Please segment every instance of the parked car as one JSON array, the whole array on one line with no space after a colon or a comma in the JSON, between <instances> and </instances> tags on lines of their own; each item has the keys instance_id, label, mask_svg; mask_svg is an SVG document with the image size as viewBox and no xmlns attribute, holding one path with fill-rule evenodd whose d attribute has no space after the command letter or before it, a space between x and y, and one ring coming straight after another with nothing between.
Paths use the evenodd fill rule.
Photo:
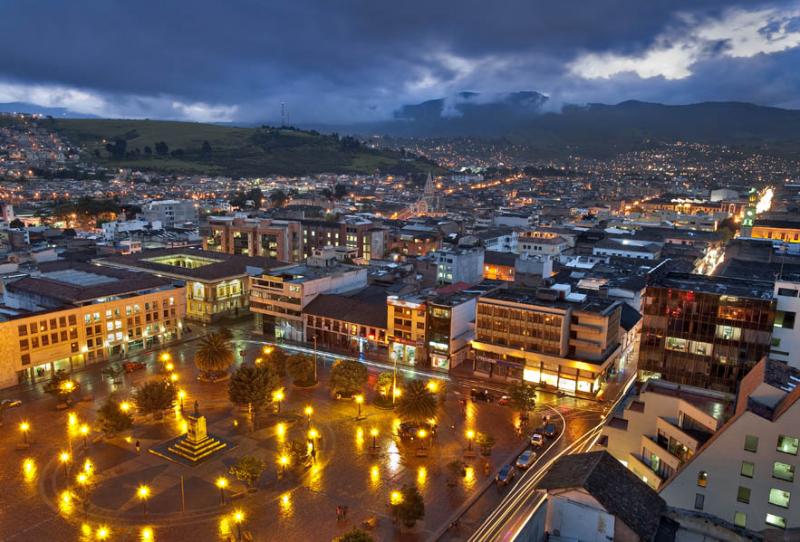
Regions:
<instances>
[{"instance_id":1,"label":"parked car","mask_svg":"<svg viewBox=\"0 0 800 542\"><path fill-rule=\"evenodd\" d=\"M137 361L128 361L123 364L123 368L126 373L131 373L140 370L145 369L146 367L145 363Z\"/></svg>"},{"instance_id":2,"label":"parked car","mask_svg":"<svg viewBox=\"0 0 800 542\"><path fill-rule=\"evenodd\" d=\"M558 432L555 424L551 423L549 423L544 427L543 431L544 435L549 438L552 438L556 436Z\"/></svg>"},{"instance_id":3,"label":"parked car","mask_svg":"<svg viewBox=\"0 0 800 542\"><path fill-rule=\"evenodd\" d=\"M520 469L526 469L530 467L536 459L536 453L532 450L528 449L523 452L518 458L516 462L516 467Z\"/></svg>"},{"instance_id":4,"label":"parked car","mask_svg":"<svg viewBox=\"0 0 800 542\"><path fill-rule=\"evenodd\" d=\"M498 400L498 404L502 406L506 406L509 404L510 400L510 396L506 395L502 395Z\"/></svg>"},{"instance_id":5,"label":"parked car","mask_svg":"<svg viewBox=\"0 0 800 542\"><path fill-rule=\"evenodd\" d=\"M338 400L353 400L358 393L353 391L336 390L333 394L334 398Z\"/></svg>"},{"instance_id":6,"label":"parked car","mask_svg":"<svg viewBox=\"0 0 800 542\"><path fill-rule=\"evenodd\" d=\"M485 389L480 390L473 388L470 393L472 401L475 402L481 401L486 402L492 402L492 397L489 391Z\"/></svg>"},{"instance_id":7,"label":"parked car","mask_svg":"<svg viewBox=\"0 0 800 542\"><path fill-rule=\"evenodd\" d=\"M544 445L544 438L542 434L540 433L533 433L530 438L530 442L533 447L540 447Z\"/></svg>"},{"instance_id":8,"label":"parked car","mask_svg":"<svg viewBox=\"0 0 800 542\"><path fill-rule=\"evenodd\" d=\"M425 429L430 436L436 435L437 425L425 422L421 424L414 422L403 422L398 428L397 433L401 440L407 440L412 441L418 438L419 429Z\"/></svg>"},{"instance_id":9,"label":"parked car","mask_svg":"<svg viewBox=\"0 0 800 542\"><path fill-rule=\"evenodd\" d=\"M509 464L505 464L500 470L497 474L495 478L497 485L507 485L513 480L516 475L515 467Z\"/></svg>"}]
</instances>

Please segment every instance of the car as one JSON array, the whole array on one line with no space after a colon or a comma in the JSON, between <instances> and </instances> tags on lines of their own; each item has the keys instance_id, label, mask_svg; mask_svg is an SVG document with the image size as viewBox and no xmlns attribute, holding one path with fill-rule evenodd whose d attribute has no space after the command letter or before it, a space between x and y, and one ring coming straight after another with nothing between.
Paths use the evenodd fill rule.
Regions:
<instances>
[{"instance_id":1,"label":"car","mask_svg":"<svg viewBox=\"0 0 800 542\"><path fill-rule=\"evenodd\" d=\"M542 434L538 433L533 433L530 438L530 442L532 446L536 447L540 447L544 445L544 438Z\"/></svg>"},{"instance_id":2,"label":"car","mask_svg":"<svg viewBox=\"0 0 800 542\"><path fill-rule=\"evenodd\" d=\"M492 397L489 391L485 389L480 390L473 388L470 393L472 401L475 402L481 401L486 402L492 402Z\"/></svg>"},{"instance_id":3,"label":"car","mask_svg":"<svg viewBox=\"0 0 800 542\"><path fill-rule=\"evenodd\" d=\"M495 480L498 485L507 485L513 480L516 475L515 467L510 464L505 464L496 475Z\"/></svg>"},{"instance_id":4,"label":"car","mask_svg":"<svg viewBox=\"0 0 800 542\"><path fill-rule=\"evenodd\" d=\"M131 373L136 371L145 369L146 367L145 363L137 361L128 361L123 364L123 368L126 373Z\"/></svg>"},{"instance_id":5,"label":"car","mask_svg":"<svg viewBox=\"0 0 800 542\"><path fill-rule=\"evenodd\" d=\"M14 408L19 407L22 405L22 400L17 400L7 399L0 402L0 406L4 409Z\"/></svg>"},{"instance_id":6,"label":"car","mask_svg":"<svg viewBox=\"0 0 800 542\"><path fill-rule=\"evenodd\" d=\"M536 458L536 453L532 450L528 449L523 452L517 459L516 463L516 467L520 469L527 469L532 465Z\"/></svg>"},{"instance_id":7,"label":"car","mask_svg":"<svg viewBox=\"0 0 800 542\"><path fill-rule=\"evenodd\" d=\"M502 395L498 400L498 404L502 406L507 406L510 402L510 396L506 395Z\"/></svg>"},{"instance_id":8,"label":"car","mask_svg":"<svg viewBox=\"0 0 800 542\"><path fill-rule=\"evenodd\" d=\"M337 390L333 394L335 399L340 400L353 400L358 393L353 391Z\"/></svg>"},{"instance_id":9,"label":"car","mask_svg":"<svg viewBox=\"0 0 800 542\"><path fill-rule=\"evenodd\" d=\"M404 422L400 424L397 430L397 434L401 440L407 440L412 441L418 438L419 432L422 428L426 431L429 438L436 434L437 426L438 425L429 423Z\"/></svg>"},{"instance_id":10,"label":"car","mask_svg":"<svg viewBox=\"0 0 800 542\"><path fill-rule=\"evenodd\" d=\"M551 423L547 423L549 424L546 424L543 430L544 435L549 438L552 438L556 436L558 432L555 424Z\"/></svg>"}]
</instances>

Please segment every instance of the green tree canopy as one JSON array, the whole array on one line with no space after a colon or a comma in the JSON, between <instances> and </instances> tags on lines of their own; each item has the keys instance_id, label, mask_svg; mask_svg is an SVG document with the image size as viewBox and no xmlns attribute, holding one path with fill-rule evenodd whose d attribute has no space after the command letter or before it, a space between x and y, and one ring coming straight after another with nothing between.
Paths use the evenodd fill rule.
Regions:
<instances>
[{"instance_id":1,"label":"green tree canopy","mask_svg":"<svg viewBox=\"0 0 800 542\"><path fill-rule=\"evenodd\" d=\"M314 361L312 357L302 354L291 355L287 360L287 365L289 374L295 384L302 385L312 384L314 377Z\"/></svg>"},{"instance_id":2,"label":"green tree canopy","mask_svg":"<svg viewBox=\"0 0 800 542\"><path fill-rule=\"evenodd\" d=\"M526 382L522 382L517 384L512 385L509 390L510 401L513 407L523 413L525 413L531 410L535 407L536 397L536 391L534 386Z\"/></svg>"},{"instance_id":3,"label":"green tree canopy","mask_svg":"<svg viewBox=\"0 0 800 542\"><path fill-rule=\"evenodd\" d=\"M393 517L407 527L410 528L414 526L418 520L424 518L425 512L425 507L423 498L416 486L412 485L404 485L401 490L402 498L400 502L392 505L391 509Z\"/></svg>"},{"instance_id":4,"label":"green tree canopy","mask_svg":"<svg viewBox=\"0 0 800 542\"><path fill-rule=\"evenodd\" d=\"M195 355L195 363L202 373L207 376L213 376L224 374L234 362L234 353L231 345L228 339L226 339L222 333L213 333L202 338L200 346Z\"/></svg>"},{"instance_id":5,"label":"green tree canopy","mask_svg":"<svg viewBox=\"0 0 800 542\"><path fill-rule=\"evenodd\" d=\"M420 423L436 417L438 406L438 402L436 396L430 392L425 383L419 380L411 380L402 391L402 394L396 404L396 411L399 417L405 421L417 422Z\"/></svg>"},{"instance_id":6,"label":"green tree canopy","mask_svg":"<svg viewBox=\"0 0 800 542\"><path fill-rule=\"evenodd\" d=\"M113 397L109 397L104 403L98 411L98 418L103 432L109 435L113 435L129 429L133 426L133 416L128 412L123 412L119 405L118 401Z\"/></svg>"},{"instance_id":7,"label":"green tree canopy","mask_svg":"<svg viewBox=\"0 0 800 542\"><path fill-rule=\"evenodd\" d=\"M236 463L229 468L229 473L237 478L237 479L246 483L248 487L252 487L258 480L266 468L266 463L261 459L254 456L247 455L241 457Z\"/></svg>"},{"instance_id":8,"label":"green tree canopy","mask_svg":"<svg viewBox=\"0 0 800 542\"><path fill-rule=\"evenodd\" d=\"M374 542L375 539L367 532L359 528L353 527L353 529L334 539L337 542Z\"/></svg>"},{"instance_id":9,"label":"green tree canopy","mask_svg":"<svg viewBox=\"0 0 800 542\"><path fill-rule=\"evenodd\" d=\"M262 364L256 366L248 365L243 365L235 371L228 385L228 392L230 400L235 404L242 406L247 405L251 408L261 406L271 399L272 392L279 387L279 380L277 375L270 366Z\"/></svg>"},{"instance_id":10,"label":"green tree canopy","mask_svg":"<svg viewBox=\"0 0 800 542\"><path fill-rule=\"evenodd\" d=\"M365 365L353 360L337 360L332 366L330 378L330 384L331 392L335 393L339 392L345 394L356 393L362 390L367 381L368 373Z\"/></svg>"},{"instance_id":11,"label":"green tree canopy","mask_svg":"<svg viewBox=\"0 0 800 542\"><path fill-rule=\"evenodd\" d=\"M283 349L273 345L268 351L264 353L263 359L266 364L271 367L278 376L283 377L287 375L287 363L288 357L286 353Z\"/></svg>"},{"instance_id":12,"label":"green tree canopy","mask_svg":"<svg viewBox=\"0 0 800 542\"><path fill-rule=\"evenodd\" d=\"M145 414L154 414L163 411L172 407L176 398L177 392L174 385L168 381L162 380L153 380L146 382L136 389L134 396L137 407L142 410Z\"/></svg>"}]
</instances>

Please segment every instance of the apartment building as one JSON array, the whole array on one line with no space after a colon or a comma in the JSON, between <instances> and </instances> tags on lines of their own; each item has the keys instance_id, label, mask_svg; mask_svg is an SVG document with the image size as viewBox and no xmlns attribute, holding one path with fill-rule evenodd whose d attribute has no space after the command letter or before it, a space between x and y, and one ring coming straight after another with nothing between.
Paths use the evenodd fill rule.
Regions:
<instances>
[{"instance_id":1,"label":"apartment building","mask_svg":"<svg viewBox=\"0 0 800 542\"><path fill-rule=\"evenodd\" d=\"M800 221L796 221L773 219L759 219L754 222L750 233L750 237L755 238L777 240L789 243L800 243Z\"/></svg>"},{"instance_id":2,"label":"apartment building","mask_svg":"<svg viewBox=\"0 0 800 542\"><path fill-rule=\"evenodd\" d=\"M407 296L395 296L389 295L387 299L387 326L389 346L389 357L391 361L407 365L417 365L424 364L427 357L426 341L427 319L427 303L424 297L411 295Z\"/></svg>"},{"instance_id":3,"label":"apartment building","mask_svg":"<svg viewBox=\"0 0 800 542\"><path fill-rule=\"evenodd\" d=\"M305 257L301 224L297 221L234 217L210 217L203 240L203 248L210 251L237 255L266 257L285 262L301 262Z\"/></svg>"},{"instance_id":4,"label":"apartment building","mask_svg":"<svg viewBox=\"0 0 800 542\"><path fill-rule=\"evenodd\" d=\"M467 360L470 345L474 335L474 322L476 309L477 295L468 293L454 293L437 295L427 300L427 345L431 369L447 372Z\"/></svg>"},{"instance_id":5,"label":"apartment building","mask_svg":"<svg viewBox=\"0 0 800 542\"><path fill-rule=\"evenodd\" d=\"M670 507L692 510L718 517L739 527L759 532L769 529L785 530L800 528L800 500L797 487L796 473L800 441L800 373L784 363L764 358L742 379L736 402L735 414L662 486L660 493Z\"/></svg>"},{"instance_id":6,"label":"apartment building","mask_svg":"<svg viewBox=\"0 0 800 542\"><path fill-rule=\"evenodd\" d=\"M532 290L516 288L491 292L478 300L475 339L472 344L475 354L473 367L476 372L502 376L512 380L524 380L544 387L593 395L599 392L604 378L610 371L617 370L621 354L621 302L572 292L568 285L557 284L549 289Z\"/></svg>"},{"instance_id":7,"label":"apartment building","mask_svg":"<svg viewBox=\"0 0 800 542\"><path fill-rule=\"evenodd\" d=\"M368 269L339 262L336 257L334 249L330 248L316 250L306 263L273 268L258 277L251 277L250 308L255 315L255 329L272 339L302 342L306 340L303 311L319 294L337 294L362 289L367 286Z\"/></svg>"},{"instance_id":8,"label":"apartment building","mask_svg":"<svg viewBox=\"0 0 800 542\"><path fill-rule=\"evenodd\" d=\"M356 250L356 258L368 261L373 258L382 259L387 251L389 236L388 229L379 226L371 220L357 216L345 216L336 221L304 219L300 220L302 231L302 241L306 256L311 256L314 250L321 249L328 246L341 246Z\"/></svg>"},{"instance_id":9,"label":"apartment building","mask_svg":"<svg viewBox=\"0 0 800 542\"><path fill-rule=\"evenodd\" d=\"M173 279L178 284L185 285L186 315L187 319L207 323L215 322L223 318L234 318L248 314L250 281L250 277L259 276L270 268L278 266L282 263L269 258L225 254L217 252L187 248L151 250L128 255L113 256L96 260L95 264L122 269L135 270Z\"/></svg>"},{"instance_id":10,"label":"apartment building","mask_svg":"<svg viewBox=\"0 0 800 542\"><path fill-rule=\"evenodd\" d=\"M797 319L797 315L800 310L800 282L779 279L775 281L774 292L774 297L776 301L776 314L774 322L770 352L770 357L777 360L787 362L790 366L800 369L800 323Z\"/></svg>"},{"instance_id":11,"label":"apartment building","mask_svg":"<svg viewBox=\"0 0 800 542\"><path fill-rule=\"evenodd\" d=\"M643 383L637 394L629 401L621 415L612 417L604 427L596 448L606 450L652 488L658 490L660 486L700 449L733 413L734 396L726 393L670 383L659 379L652 379Z\"/></svg>"},{"instance_id":12,"label":"apartment building","mask_svg":"<svg viewBox=\"0 0 800 542\"><path fill-rule=\"evenodd\" d=\"M543 231L531 231L520 234L517 245L520 253L530 255L541 255L558 256L569 247L568 241L556 233Z\"/></svg>"},{"instance_id":13,"label":"apartment building","mask_svg":"<svg viewBox=\"0 0 800 542\"><path fill-rule=\"evenodd\" d=\"M767 282L669 272L656 272L649 275L643 308L644 315L639 363L639 371L642 378L659 377L674 382L734 393L739 381L761 358L769 353L775 315L772 282Z\"/></svg>"},{"instance_id":14,"label":"apartment building","mask_svg":"<svg viewBox=\"0 0 800 542\"><path fill-rule=\"evenodd\" d=\"M177 226L194 225L198 225L198 206L193 200L160 200L149 202L143 206L141 215L144 220L151 223L158 221L165 227L172 228Z\"/></svg>"},{"instance_id":15,"label":"apartment building","mask_svg":"<svg viewBox=\"0 0 800 542\"><path fill-rule=\"evenodd\" d=\"M483 279L498 280L514 283L516 275L516 267L517 255L513 253L492 251L487 250L484 255L483 274Z\"/></svg>"},{"instance_id":16,"label":"apartment building","mask_svg":"<svg viewBox=\"0 0 800 542\"><path fill-rule=\"evenodd\" d=\"M71 371L92 364L120 358L131 352L167 343L181 336L186 309L184 290L166 279L147 274L69 262L53 262L39 265L39 274L25 277L6 283L3 298L3 309L0 323L0 387L8 387L21 382L47 380L58 370Z\"/></svg>"},{"instance_id":17,"label":"apartment building","mask_svg":"<svg viewBox=\"0 0 800 542\"><path fill-rule=\"evenodd\" d=\"M435 252L434 256L437 266L437 284L455 284L461 282L468 284L476 284L483 279L484 251L483 247L465 248L447 248Z\"/></svg>"}]
</instances>

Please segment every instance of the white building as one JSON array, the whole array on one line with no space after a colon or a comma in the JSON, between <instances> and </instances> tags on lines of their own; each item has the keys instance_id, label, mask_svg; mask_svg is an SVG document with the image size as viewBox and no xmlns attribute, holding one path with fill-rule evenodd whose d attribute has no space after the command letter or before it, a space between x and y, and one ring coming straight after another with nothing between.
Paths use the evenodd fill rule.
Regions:
<instances>
[{"instance_id":1,"label":"white building","mask_svg":"<svg viewBox=\"0 0 800 542\"><path fill-rule=\"evenodd\" d=\"M671 507L702 512L754 531L793 529L800 528L800 490L797 486L796 473L800 443L800 372L783 363L765 358L750 371L741 382L734 416L705 443L661 489L660 494Z\"/></svg>"},{"instance_id":2,"label":"white building","mask_svg":"<svg viewBox=\"0 0 800 542\"><path fill-rule=\"evenodd\" d=\"M557 234L549 232L534 231L522 234L519 238L517 244L520 254L558 256L569 247L568 241L564 238Z\"/></svg>"},{"instance_id":3,"label":"white building","mask_svg":"<svg viewBox=\"0 0 800 542\"><path fill-rule=\"evenodd\" d=\"M475 284L481 281L483 277L484 253L484 249L480 247L476 248L467 248L445 249L435 252L434 256L437 266L437 282L441 284L454 284L459 282L463 282L469 284Z\"/></svg>"},{"instance_id":4,"label":"white building","mask_svg":"<svg viewBox=\"0 0 800 542\"><path fill-rule=\"evenodd\" d=\"M800 282L795 282L784 280L776 280L775 285L774 296L777 302L775 319L770 352L770 356L774 359L787 362L790 366L800 369L800 322L796 322L796 317L800 309Z\"/></svg>"},{"instance_id":5,"label":"white building","mask_svg":"<svg viewBox=\"0 0 800 542\"><path fill-rule=\"evenodd\" d=\"M160 221L166 227L171 228L189 223L194 225L198 224L198 209L197 204L190 200L162 200L150 202L144 206L141 215L146 221L151 222Z\"/></svg>"}]
</instances>

